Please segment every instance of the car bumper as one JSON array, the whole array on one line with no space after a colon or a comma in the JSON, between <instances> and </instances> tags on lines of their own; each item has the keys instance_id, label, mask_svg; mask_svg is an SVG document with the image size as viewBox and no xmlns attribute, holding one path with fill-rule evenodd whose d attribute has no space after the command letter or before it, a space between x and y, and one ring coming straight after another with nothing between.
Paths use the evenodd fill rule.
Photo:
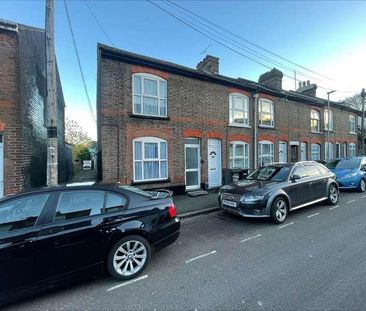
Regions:
<instances>
[{"instance_id":1,"label":"car bumper","mask_svg":"<svg viewBox=\"0 0 366 311\"><path fill-rule=\"evenodd\" d=\"M174 220L163 228L159 229L162 230L160 233L163 233L158 240L154 241L152 244L155 250L156 251L157 251L173 243L179 237L180 233L180 222L179 218L176 217Z\"/></svg>"},{"instance_id":2,"label":"car bumper","mask_svg":"<svg viewBox=\"0 0 366 311\"><path fill-rule=\"evenodd\" d=\"M354 180L346 180L348 181L341 180L337 180L339 187L339 189L354 189L358 188L359 184L360 183Z\"/></svg>"},{"instance_id":3,"label":"car bumper","mask_svg":"<svg viewBox=\"0 0 366 311\"><path fill-rule=\"evenodd\" d=\"M262 201L247 203L235 202L237 203L237 207L227 206L229 205L222 204L221 200L219 200L219 206L223 209L231 213L245 217L254 218L262 218L271 216L267 213L266 204L264 201Z\"/></svg>"}]
</instances>

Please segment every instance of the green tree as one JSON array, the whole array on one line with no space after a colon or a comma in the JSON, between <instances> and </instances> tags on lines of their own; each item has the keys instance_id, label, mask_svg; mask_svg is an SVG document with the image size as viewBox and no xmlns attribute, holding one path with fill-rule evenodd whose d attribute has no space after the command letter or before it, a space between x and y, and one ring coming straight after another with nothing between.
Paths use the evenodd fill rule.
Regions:
<instances>
[{"instance_id":1,"label":"green tree","mask_svg":"<svg viewBox=\"0 0 366 311\"><path fill-rule=\"evenodd\" d=\"M91 159L89 151L87 147L88 146L82 145L84 144L80 144L78 145L74 145L73 151L74 159L82 161L85 160L89 160Z\"/></svg>"}]
</instances>

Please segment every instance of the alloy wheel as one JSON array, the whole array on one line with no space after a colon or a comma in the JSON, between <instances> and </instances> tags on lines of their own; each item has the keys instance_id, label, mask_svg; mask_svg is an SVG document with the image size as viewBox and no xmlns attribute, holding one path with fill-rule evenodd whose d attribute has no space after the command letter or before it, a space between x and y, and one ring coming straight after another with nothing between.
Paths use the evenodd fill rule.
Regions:
<instances>
[{"instance_id":1,"label":"alloy wheel","mask_svg":"<svg viewBox=\"0 0 366 311\"><path fill-rule=\"evenodd\" d=\"M366 188L366 184L364 180L362 179L361 178L360 184L360 188L362 192L365 192Z\"/></svg>"},{"instance_id":2,"label":"alloy wheel","mask_svg":"<svg viewBox=\"0 0 366 311\"><path fill-rule=\"evenodd\" d=\"M283 199L279 199L276 204L276 211L275 213L277 220L281 222L284 221L287 216L287 208L286 203Z\"/></svg>"},{"instance_id":3,"label":"alloy wheel","mask_svg":"<svg viewBox=\"0 0 366 311\"><path fill-rule=\"evenodd\" d=\"M137 273L141 270L145 263L147 258L147 251L145 246L139 241L134 240L130 240L122 244L116 251L113 258L113 264L115 271L119 274L123 276L129 276L133 275Z\"/></svg>"},{"instance_id":4,"label":"alloy wheel","mask_svg":"<svg viewBox=\"0 0 366 311\"><path fill-rule=\"evenodd\" d=\"M329 199L333 204L337 203L338 199L338 191L336 187L335 186L331 186L329 190Z\"/></svg>"}]
</instances>

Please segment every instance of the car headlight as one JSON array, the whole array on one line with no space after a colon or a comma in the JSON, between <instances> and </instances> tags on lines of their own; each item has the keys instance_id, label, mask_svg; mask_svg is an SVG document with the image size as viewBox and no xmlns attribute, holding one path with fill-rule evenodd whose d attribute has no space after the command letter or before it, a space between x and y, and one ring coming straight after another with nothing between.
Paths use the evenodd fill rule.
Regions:
<instances>
[{"instance_id":1,"label":"car headlight","mask_svg":"<svg viewBox=\"0 0 366 311\"><path fill-rule=\"evenodd\" d=\"M263 200L264 196L257 195L253 196L251 195L249 196L245 196L241 198L241 201L244 202L254 202Z\"/></svg>"},{"instance_id":2,"label":"car headlight","mask_svg":"<svg viewBox=\"0 0 366 311\"><path fill-rule=\"evenodd\" d=\"M357 172L353 172L355 173L351 173L344 176L343 178L351 178L356 176L357 174Z\"/></svg>"}]
</instances>

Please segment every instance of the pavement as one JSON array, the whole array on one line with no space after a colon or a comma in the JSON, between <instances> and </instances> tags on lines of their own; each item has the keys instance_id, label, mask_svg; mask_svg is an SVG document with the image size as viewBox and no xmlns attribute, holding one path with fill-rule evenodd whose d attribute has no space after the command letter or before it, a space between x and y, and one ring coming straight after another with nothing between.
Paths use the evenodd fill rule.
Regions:
<instances>
[{"instance_id":1,"label":"pavement","mask_svg":"<svg viewBox=\"0 0 366 311\"><path fill-rule=\"evenodd\" d=\"M195 197L190 197L186 194L182 195L177 195L173 197L174 203L177 211L177 215L184 218L195 216L204 213L211 212L218 209L217 198L218 189L213 190L209 190L207 195L203 195ZM86 170L82 170L77 174L73 178L71 182L82 182L95 181L97 178L96 174L97 174L96 170L92 169L88 169Z\"/></svg>"},{"instance_id":2,"label":"pavement","mask_svg":"<svg viewBox=\"0 0 366 311\"><path fill-rule=\"evenodd\" d=\"M73 310L77 309L106 310L365 310L366 300L366 194L351 192L342 192L338 206L320 204L293 211L283 225L275 225L268 221L257 219L246 219L228 214L221 210L182 220L180 237L174 244L156 253L149 265L140 277L128 282L119 282L107 276L63 289L59 289L9 306L9 310Z\"/></svg>"}]
</instances>

